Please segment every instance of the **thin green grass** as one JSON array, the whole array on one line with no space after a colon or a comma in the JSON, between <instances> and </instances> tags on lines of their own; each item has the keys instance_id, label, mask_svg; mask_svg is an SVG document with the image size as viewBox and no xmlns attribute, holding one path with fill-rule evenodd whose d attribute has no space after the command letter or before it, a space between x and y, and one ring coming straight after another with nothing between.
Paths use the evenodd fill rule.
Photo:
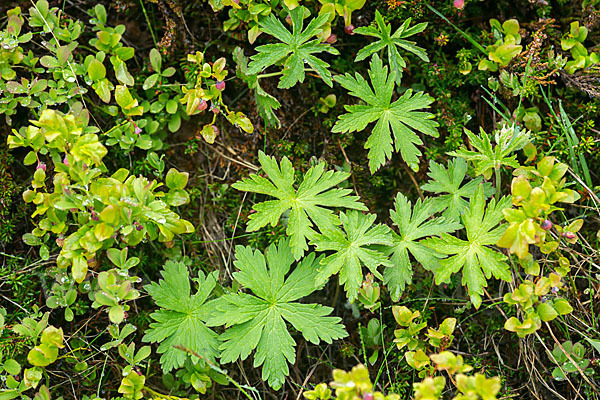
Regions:
<instances>
[{"instance_id":1,"label":"thin green grass","mask_svg":"<svg viewBox=\"0 0 600 400\"><path fill-rule=\"evenodd\" d=\"M576 154L575 150L579 144L579 140L573 128L574 124L579 118L572 122L562 105L562 101L559 100L559 109L560 117L555 111L550 94L546 94L544 90L541 90L545 101L553 116L560 124L561 134L560 140L566 139L569 151L570 162L570 166L578 176L583 176L585 182L588 187L593 187L591 176L585 156L583 153ZM551 145L550 152L554 147L559 141L557 141Z\"/></svg>"},{"instance_id":2,"label":"thin green grass","mask_svg":"<svg viewBox=\"0 0 600 400\"><path fill-rule=\"evenodd\" d=\"M450 25L466 39L485 55L487 58L488 53L482 45L480 44L467 33L454 24L450 21L441 13L436 9L428 3L424 3L426 7L427 7L438 16Z\"/></svg>"}]
</instances>

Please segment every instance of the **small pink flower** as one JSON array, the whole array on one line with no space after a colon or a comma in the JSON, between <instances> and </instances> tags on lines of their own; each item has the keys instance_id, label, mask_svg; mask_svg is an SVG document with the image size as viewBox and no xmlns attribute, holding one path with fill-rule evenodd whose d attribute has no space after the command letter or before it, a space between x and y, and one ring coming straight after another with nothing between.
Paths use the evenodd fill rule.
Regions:
<instances>
[{"instance_id":1,"label":"small pink flower","mask_svg":"<svg viewBox=\"0 0 600 400\"><path fill-rule=\"evenodd\" d=\"M215 87L217 90L221 91L225 89L225 82L220 80L216 82Z\"/></svg>"},{"instance_id":2,"label":"small pink flower","mask_svg":"<svg viewBox=\"0 0 600 400\"><path fill-rule=\"evenodd\" d=\"M39 170L40 169L44 171L45 172L47 168L46 164L42 162L39 162L36 168L36 170Z\"/></svg>"},{"instance_id":3,"label":"small pink flower","mask_svg":"<svg viewBox=\"0 0 600 400\"><path fill-rule=\"evenodd\" d=\"M63 164L67 166L68 167L70 167L70 163L69 163L67 155L66 154L63 160Z\"/></svg>"},{"instance_id":4,"label":"small pink flower","mask_svg":"<svg viewBox=\"0 0 600 400\"><path fill-rule=\"evenodd\" d=\"M350 35L354 35L354 29L355 29L354 25L351 24L344 27L345 32Z\"/></svg>"},{"instance_id":5,"label":"small pink flower","mask_svg":"<svg viewBox=\"0 0 600 400\"><path fill-rule=\"evenodd\" d=\"M460 10L462 10L464 7L464 0L454 0L454 7Z\"/></svg>"},{"instance_id":6,"label":"small pink flower","mask_svg":"<svg viewBox=\"0 0 600 400\"><path fill-rule=\"evenodd\" d=\"M331 34L326 40L327 43L332 44L336 43L337 39L337 36L335 34Z\"/></svg>"},{"instance_id":7,"label":"small pink flower","mask_svg":"<svg viewBox=\"0 0 600 400\"><path fill-rule=\"evenodd\" d=\"M203 99L201 99L199 105L198 103L197 110L200 111L204 111L208 107L207 102Z\"/></svg>"},{"instance_id":8,"label":"small pink flower","mask_svg":"<svg viewBox=\"0 0 600 400\"><path fill-rule=\"evenodd\" d=\"M134 132L137 136L138 135L142 132L142 129L138 127L136 123L133 120L132 122L134 126Z\"/></svg>"}]
</instances>

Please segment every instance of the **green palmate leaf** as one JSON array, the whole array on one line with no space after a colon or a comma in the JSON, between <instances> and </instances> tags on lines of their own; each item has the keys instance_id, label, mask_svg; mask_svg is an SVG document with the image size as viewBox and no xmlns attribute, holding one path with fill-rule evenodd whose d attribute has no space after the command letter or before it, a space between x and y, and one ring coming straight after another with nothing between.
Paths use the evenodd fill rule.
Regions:
<instances>
[{"instance_id":1,"label":"green palmate leaf","mask_svg":"<svg viewBox=\"0 0 600 400\"><path fill-rule=\"evenodd\" d=\"M256 47L258 54L251 57L247 73L251 75L256 74L284 60L282 74L278 88L289 88L305 80L305 63L314 69L327 85L332 86L332 76L328 68L329 64L313 55L325 51L336 54L340 54L328 44L322 43L317 39L309 40L321 31L322 27L327 21L329 15L325 14L311 20L309 24L303 30L304 7L297 7L290 11L293 28L291 33L273 13L258 23L262 31L273 36L282 42L264 45Z\"/></svg>"},{"instance_id":2,"label":"green palmate leaf","mask_svg":"<svg viewBox=\"0 0 600 400\"><path fill-rule=\"evenodd\" d=\"M167 261L161 274L163 278L158 283L154 282L144 287L161 309L149 315L155 322L151 323L149 328L143 338L145 342L160 343L157 351L162 354L160 360L163 371L166 373L173 369L182 368L188 355L183 350L177 349L173 346L179 345L191 350L205 357L210 360L214 360L218 355L219 340L217 335L204 324L208 317L211 309L205 302L215 286L218 272L216 271L206 276L200 271L196 281L199 286L197 293L192 296L188 270L184 264L180 262Z\"/></svg>"},{"instance_id":3,"label":"green palmate leaf","mask_svg":"<svg viewBox=\"0 0 600 400\"><path fill-rule=\"evenodd\" d=\"M518 168L519 164L515 155L511 153L521 149L530 142L530 135L528 131L505 127L495 132L495 138L496 145L492 147L490 135L481 129L479 137L466 129L465 130L471 145L478 151L473 151L463 147L457 151L447 153L454 156L461 157L473 163L476 175L482 175L489 180L494 169L499 169L503 166L507 166L513 168Z\"/></svg>"},{"instance_id":4,"label":"green palmate leaf","mask_svg":"<svg viewBox=\"0 0 600 400\"><path fill-rule=\"evenodd\" d=\"M381 279L381 275L376 268L381 265L387 266L391 265L386 254L371 247L375 245L392 245L390 229L386 226L381 224L375 225L376 216L363 214L356 211L351 211L346 214L340 212L340 217L344 231L338 228L327 230L315 236L310 243L316 246L316 251L334 251L334 254L322 259L316 284L321 285L333 274L340 272L340 284L344 284L349 300L354 301L358 295L358 291L363 281L362 265L366 266L373 274Z\"/></svg>"},{"instance_id":5,"label":"green palmate leaf","mask_svg":"<svg viewBox=\"0 0 600 400\"><path fill-rule=\"evenodd\" d=\"M259 161L268 178L253 174L232 186L239 190L265 194L278 199L255 204L253 208L257 212L250 215L246 231L255 231L269 224L275 226L284 212L291 209L286 232L290 237L290 245L295 258L299 259L308 248L307 240L313 237L316 233L312 226L316 226L321 232L333 229L340 221L330 208L336 207L362 210L366 209L357 196L350 196L351 189L333 188L350 176L344 172L325 171L325 163L320 163L308 170L298 188L294 189L295 177L295 171L289 159L284 156L279 167L275 158L268 156L261 151L259 155Z\"/></svg>"},{"instance_id":6,"label":"green palmate leaf","mask_svg":"<svg viewBox=\"0 0 600 400\"><path fill-rule=\"evenodd\" d=\"M408 253L427 270L434 271L439 267L439 260L445 256L430 247L425 246L421 241L425 238L431 236L438 236L444 233L454 232L462 227L460 223L442 217L431 219L436 209L433 199L428 198L423 202L419 199L411 210L411 202L400 192L396 197L394 210L390 210L390 217L398 229L398 234L393 232L393 244L391 248L391 266L384 269L384 280L394 301L398 301L406 284L412 283L412 264Z\"/></svg>"},{"instance_id":7,"label":"green palmate leaf","mask_svg":"<svg viewBox=\"0 0 600 400\"><path fill-rule=\"evenodd\" d=\"M409 28L411 18L409 18L392 34L391 24L386 24L383 17L380 12L376 9L375 20L375 26L362 27L355 29L355 33L375 37L379 40L368 45L361 49L356 56L355 61L361 61L385 48L387 49L388 61L391 71L395 72L396 81L399 85L402 75L402 70L407 66L406 62L399 52L397 47L399 47L414 54L424 61L430 62L424 49L415 45L415 42L405 39L422 31L426 28L427 23L421 23Z\"/></svg>"},{"instance_id":8,"label":"green palmate leaf","mask_svg":"<svg viewBox=\"0 0 600 400\"><path fill-rule=\"evenodd\" d=\"M488 247L495 244L504 232L505 226L497 226L503 219L502 209L510 206L510 197L504 197L497 204L494 199L489 202L486 209L483 185L480 184L477 188L468 208L461 217L466 230L467 240L463 240L445 233L442 233L440 238L430 238L423 241L427 246L451 257L439 261L441 265L435 272L436 284L448 282L451 275L462 270L462 284L466 285L472 302L477 309L481 303L481 297L483 290L491 276L507 281L511 281L511 274L504 255Z\"/></svg>"},{"instance_id":9,"label":"green palmate leaf","mask_svg":"<svg viewBox=\"0 0 600 400\"><path fill-rule=\"evenodd\" d=\"M351 132L364 130L368 124L377 121L365 145L368 150L369 166L372 173L378 170L391 156L393 150L400 152L403 159L414 170L418 170L418 157L422 154L415 145L421 145L422 141L415 131L435 137L439 135L437 129L438 123L432 120L434 116L430 113L416 110L427 108L435 100L423 92L414 93L408 89L397 101L391 102L395 86L394 79L395 73L388 74L388 67L383 65L379 57L376 53L372 59L369 72L372 88L366 80L357 72L353 78L350 74L336 76L335 80L348 90L350 95L357 97L367 104L345 106L347 113L340 116L333 128L332 132Z\"/></svg>"},{"instance_id":10,"label":"green palmate leaf","mask_svg":"<svg viewBox=\"0 0 600 400\"><path fill-rule=\"evenodd\" d=\"M439 194L433 200L434 211L439 212L444 211L443 216L449 219L458 220L460 215L464 212L468 204L465 198L471 198L482 182L482 178L478 177L461 187L461 185L466 176L467 168L467 164L465 160L461 158L455 158L449 162L447 170L444 166L433 161L430 162L428 176L432 179L422 187L423 190ZM490 183L484 183L483 187L485 198L490 196L495 192Z\"/></svg>"},{"instance_id":11,"label":"green palmate leaf","mask_svg":"<svg viewBox=\"0 0 600 400\"><path fill-rule=\"evenodd\" d=\"M208 322L212 326L226 325L227 329L221 336L221 362L227 363L246 359L255 348L254 367L262 367L262 379L268 382L270 386L278 390L289 373L288 363L295 363L295 342L289 332L285 320L301 333L307 341L317 344L321 341L327 342L348 336L339 318L328 316L334 309L316 304L303 304L295 302L301 298L307 296L316 290L315 284L320 259L316 259L313 252L297 264L296 268L286 277L294 261L287 238L268 248L265 255L251 247L237 246L235 266L240 270L233 276L243 287L250 290L252 294L243 293L227 294L209 304L217 310Z\"/></svg>"}]
</instances>

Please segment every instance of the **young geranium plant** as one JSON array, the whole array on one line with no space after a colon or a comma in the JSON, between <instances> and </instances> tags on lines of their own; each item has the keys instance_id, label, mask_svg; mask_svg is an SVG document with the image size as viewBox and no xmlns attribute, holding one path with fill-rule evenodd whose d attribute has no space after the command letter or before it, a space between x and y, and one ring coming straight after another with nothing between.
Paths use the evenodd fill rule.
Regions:
<instances>
[{"instance_id":1,"label":"young geranium plant","mask_svg":"<svg viewBox=\"0 0 600 400\"><path fill-rule=\"evenodd\" d=\"M234 184L233 187L240 190L268 195L277 199L255 204L253 208L257 212L250 215L247 231L255 231L269 224L274 227L285 212L290 211L286 232L290 237L289 244L296 259L300 259L308 248L307 240L312 238L316 235L315 226L322 232L330 230L341 223L339 217L331 209L335 207L366 211L366 207L360 202L357 196L352 196L350 189L337 188L336 186L348 178L349 174L345 172L326 171L324 162L312 167L307 171L297 189L295 187L295 171L289 159L285 156L278 165L274 157L269 157L261 151L259 155L259 160L267 178L254 174Z\"/></svg>"},{"instance_id":2,"label":"young geranium plant","mask_svg":"<svg viewBox=\"0 0 600 400\"><path fill-rule=\"evenodd\" d=\"M221 335L221 362L227 363L246 359L252 351L256 349L253 366L262 368L262 378L273 388L279 391L289 373L288 363L293 364L296 359L295 347L296 343L290 334L286 321L302 334L305 340L315 344L322 342L330 343L334 340L346 337L347 333L339 317L329 316L334 309L318 304L300 304L298 300L309 295L319 288L314 285L319 273L317 267L321 259L311 253L296 264L295 268L291 269L294 259L287 239L272 245L263 253L248 246L237 246L235 266L240 270L233 277L252 293L234 293L226 294L209 304L215 309L207 325L216 326L224 325L229 328Z\"/></svg>"},{"instance_id":3,"label":"young geranium plant","mask_svg":"<svg viewBox=\"0 0 600 400\"><path fill-rule=\"evenodd\" d=\"M479 185L467 209L462 217L462 222L465 227L467 235L466 240L444 233L439 237L433 237L423 241L427 246L441 253L448 255L448 258L440 260L441 267L435 271L436 283L449 282L450 276L462 270L462 283L467 287L471 301L476 308L480 307L482 300L483 290L487 285L487 280L493 276L508 282L511 281L510 269L506 261L506 256L490 247L495 244L505 231L505 226L499 224L503 219L502 210L510 204L510 198L504 197L497 203L494 198L486 204L483 185Z\"/></svg>"},{"instance_id":4,"label":"young geranium plant","mask_svg":"<svg viewBox=\"0 0 600 400\"><path fill-rule=\"evenodd\" d=\"M357 97L367 104L346 105L346 113L339 116L331 132L339 133L364 131L370 123L376 122L364 147L369 150L368 155L370 172L375 173L391 156L393 151L399 152L406 163L414 170L418 170L420 151L416 146L424 143L416 133L419 132L434 137L438 136L438 123L433 120L433 114L425 111L419 111L430 106L434 99L425 93L408 90L398 99L392 101L395 89L395 71L390 73L378 55L374 53L370 66L369 74L371 85L358 72L353 76L349 74L335 76L335 80L347 90L351 96Z\"/></svg>"},{"instance_id":5,"label":"young geranium plant","mask_svg":"<svg viewBox=\"0 0 600 400\"><path fill-rule=\"evenodd\" d=\"M327 13L311 20L305 28L303 22L305 16L304 7L300 6L289 11L293 27L291 33L281 21L272 14L258 23L263 32L273 36L282 42L259 46L255 49L259 52L251 58L248 73L255 74L263 71L270 66L279 64L283 60L283 67L278 88L289 88L294 86L299 82L303 82L305 78L305 64L309 65L323 80L327 85L332 86L332 75L328 69L329 64L314 55L318 53L327 52L334 54L340 54L337 50L326 43L322 43L317 39L309 40L319 33L328 18Z\"/></svg>"}]
</instances>

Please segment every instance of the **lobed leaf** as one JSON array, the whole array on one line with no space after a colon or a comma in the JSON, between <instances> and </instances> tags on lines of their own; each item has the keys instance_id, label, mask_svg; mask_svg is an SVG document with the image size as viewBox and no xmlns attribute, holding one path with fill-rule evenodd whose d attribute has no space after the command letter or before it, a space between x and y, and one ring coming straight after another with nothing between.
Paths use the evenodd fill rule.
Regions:
<instances>
[{"instance_id":1,"label":"lobed leaf","mask_svg":"<svg viewBox=\"0 0 600 400\"><path fill-rule=\"evenodd\" d=\"M375 172L390 158L393 151L400 152L403 159L414 171L418 170L420 151L416 146L423 143L417 134L418 132L435 137L439 135L437 129L438 123L432 120L434 116L430 112L416 111L428 107L435 100L421 91L413 94L412 90L408 90L398 99L392 103L392 98L395 86L394 81L395 73L388 74L388 67L384 65L376 53L372 59L369 72L372 88L360 74L356 73L354 77L349 74L342 76L335 76L335 80L348 90L350 95L357 97L367 104L363 105L345 106L347 113L339 116L331 132L347 132L362 131L372 122L377 122L365 144L365 148L369 150L368 156L371 173Z\"/></svg>"},{"instance_id":2,"label":"lobed leaf","mask_svg":"<svg viewBox=\"0 0 600 400\"><path fill-rule=\"evenodd\" d=\"M299 260L308 248L307 241L316 234L314 225L321 231L331 229L340 223L339 219L330 208L334 207L366 210L365 206L358 201L358 196L350 196L351 190L334 187L348 178L350 174L343 172L325 171L325 163L319 163L308 170L298 188L294 189L295 177L295 170L288 158L284 156L279 166L275 158L266 155L261 151L259 155L259 161L267 176L266 178L256 174L235 183L233 187L239 190L269 195L278 199L255 204L253 208L257 212L250 215L246 231L255 231L267 225L275 226L284 212L290 210L286 232L290 237L290 244L295 258Z\"/></svg>"}]
</instances>

